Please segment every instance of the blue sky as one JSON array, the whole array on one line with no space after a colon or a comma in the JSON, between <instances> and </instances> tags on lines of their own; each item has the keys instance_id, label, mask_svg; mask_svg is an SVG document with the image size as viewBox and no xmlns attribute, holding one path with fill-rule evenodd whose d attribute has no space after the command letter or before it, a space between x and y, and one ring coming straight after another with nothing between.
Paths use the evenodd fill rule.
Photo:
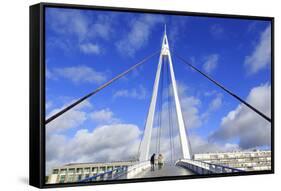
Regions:
<instances>
[{"instance_id":1,"label":"blue sky","mask_svg":"<svg viewBox=\"0 0 281 191\"><path fill-rule=\"evenodd\" d=\"M265 21L184 16L178 16L121 12L47 8L46 13L46 111L47 115L51 115L74 100L88 93L148 55L161 48L164 25L167 24L167 33L173 60L175 73L179 88L181 102L191 144L194 152L205 152L248 149L255 148L270 148L270 125L254 113L246 108L232 97L228 95L182 63L173 56L173 51L186 58L191 63L217 80L262 111L270 117L270 90L271 86L270 75L271 70L270 49L270 22ZM131 158L136 154L139 142L141 138L149 104L159 56L159 54L135 71L106 88L82 104L47 126L47 168L68 162L80 162L106 160L119 160ZM105 143L96 148L97 142L96 137L101 138L101 132L105 132L102 140L109 140ZM113 139L119 139L115 143L106 144Z\"/></svg>"}]
</instances>

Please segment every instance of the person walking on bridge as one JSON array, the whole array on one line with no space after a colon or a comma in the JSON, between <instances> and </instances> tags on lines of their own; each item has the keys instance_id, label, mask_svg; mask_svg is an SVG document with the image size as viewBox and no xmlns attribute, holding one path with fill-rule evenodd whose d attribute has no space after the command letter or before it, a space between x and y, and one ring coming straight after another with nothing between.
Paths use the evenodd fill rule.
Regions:
<instances>
[{"instance_id":1,"label":"person walking on bridge","mask_svg":"<svg viewBox=\"0 0 281 191\"><path fill-rule=\"evenodd\" d=\"M151 171L154 171L155 159L155 154L154 152L150 159L151 169Z\"/></svg>"},{"instance_id":2,"label":"person walking on bridge","mask_svg":"<svg viewBox=\"0 0 281 191\"><path fill-rule=\"evenodd\" d=\"M159 170L163 167L164 163L164 158L162 154L159 154L158 157L158 168Z\"/></svg>"}]
</instances>

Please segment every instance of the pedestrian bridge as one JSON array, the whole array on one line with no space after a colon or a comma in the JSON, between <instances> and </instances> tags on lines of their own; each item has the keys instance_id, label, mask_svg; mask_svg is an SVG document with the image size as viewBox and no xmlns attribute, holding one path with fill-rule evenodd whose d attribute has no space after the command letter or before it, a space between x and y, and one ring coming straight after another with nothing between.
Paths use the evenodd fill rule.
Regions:
<instances>
[{"instance_id":1,"label":"pedestrian bridge","mask_svg":"<svg viewBox=\"0 0 281 191\"><path fill-rule=\"evenodd\" d=\"M151 168L148 168L137 174L136 174L134 178L149 178L160 177L169 176L167 177L174 176L182 176L193 175L194 173L190 170L177 166L173 165L175 164L167 163L169 164L164 164L164 166L163 167L159 169L157 165L155 167L153 171Z\"/></svg>"},{"instance_id":2,"label":"pedestrian bridge","mask_svg":"<svg viewBox=\"0 0 281 191\"><path fill-rule=\"evenodd\" d=\"M165 163L161 169L155 164L154 170L151 166L149 161L138 162L128 167L121 167L102 173L96 175L85 179L80 182L87 182L105 180L111 180L132 179L147 178L162 177L181 176L185 176L197 174L212 174L225 173L242 172L242 170L237 169L215 164L212 164L200 161L185 159L181 159L173 163Z\"/></svg>"}]
</instances>

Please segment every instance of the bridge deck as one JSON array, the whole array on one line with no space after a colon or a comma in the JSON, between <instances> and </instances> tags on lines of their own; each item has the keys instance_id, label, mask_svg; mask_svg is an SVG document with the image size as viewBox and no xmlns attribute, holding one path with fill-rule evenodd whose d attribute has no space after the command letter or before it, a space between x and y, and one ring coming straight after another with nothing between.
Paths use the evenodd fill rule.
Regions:
<instances>
[{"instance_id":1,"label":"bridge deck","mask_svg":"<svg viewBox=\"0 0 281 191\"><path fill-rule=\"evenodd\" d=\"M150 178L155 177L172 176L179 176L190 175L194 174L194 173L186 169L176 166L173 164L166 164L160 169L159 170L158 166L155 166L154 170L153 170L149 168L141 172L134 177L135 178Z\"/></svg>"}]
</instances>

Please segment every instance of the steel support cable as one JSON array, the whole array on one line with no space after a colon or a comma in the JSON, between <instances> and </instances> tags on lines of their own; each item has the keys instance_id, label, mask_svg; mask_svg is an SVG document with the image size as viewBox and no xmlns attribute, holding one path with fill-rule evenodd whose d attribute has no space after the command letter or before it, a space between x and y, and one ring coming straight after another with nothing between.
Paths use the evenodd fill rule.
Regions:
<instances>
[{"instance_id":1,"label":"steel support cable","mask_svg":"<svg viewBox=\"0 0 281 191\"><path fill-rule=\"evenodd\" d=\"M140 154L140 148L143 140L143 136L141 136L141 139L140 139L137 153L137 157L139 160ZM144 127L145 129L145 125L147 121L147 118L144 123Z\"/></svg>"},{"instance_id":2,"label":"steel support cable","mask_svg":"<svg viewBox=\"0 0 281 191\"><path fill-rule=\"evenodd\" d=\"M159 152L158 151L158 140L159 128L157 127L155 131L156 136L155 137L155 153ZM157 116L158 121L157 119L157 124L159 127L159 113ZM159 104L158 106L158 111L159 109Z\"/></svg>"},{"instance_id":3,"label":"steel support cable","mask_svg":"<svg viewBox=\"0 0 281 191\"><path fill-rule=\"evenodd\" d=\"M160 120L161 108L161 104L159 100L157 103L158 112L157 115L157 123L158 127L156 129L155 147L155 153L158 153L159 152L158 148L159 148L158 142L159 144L159 132L160 128L159 128L161 124ZM157 93L158 94L160 93L158 92L162 92L162 84L161 82L163 74L163 66L161 67L160 76L160 81L159 79L160 86ZM160 100L162 99L157 99Z\"/></svg>"},{"instance_id":4,"label":"steel support cable","mask_svg":"<svg viewBox=\"0 0 281 191\"><path fill-rule=\"evenodd\" d=\"M164 74L165 70L164 69L166 63L165 62L165 57L163 57L163 64L161 70L162 68L162 74L161 78L162 76L160 90L159 92L160 94L159 100L160 102L159 106L160 104L160 110L159 123L159 127L158 142L158 153L160 153L161 136L162 124L162 113L163 109L162 111L163 105L162 106L163 102L163 93L164 77L165 75Z\"/></svg>"},{"instance_id":5,"label":"steel support cable","mask_svg":"<svg viewBox=\"0 0 281 191\"><path fill-rule=\"evenodd\" d=\"M218 82L213 79L209 76L191 64L182 57L175 53L174 54L175 56L184 63L186 64L193 69L198 72L205 77L210 81L212 82L219 87L232 96L245 105L259 115L269 122L271 123L271 118L270 118L260 111L251 105L235 94L226 88Z\"/></svg>"},{"instance_id":6,"label":"steel support cable","mask_svg":"<svg viewBox=\"0 0 281 191\"><path fill-rule=\"evenodd\" d=\"M174 138L174 125L172 125L171 131L172 137L172 149L173 153L172 154L174 160L175 158L175 153ZM172 117L171 115L172 124L175 124L174 123L174 117L173 116L175 115L172 115L176 112L173 111L173 106L171 109Z\"/></svg>"},{"instance_id":7,"label":"steel support cable","mask_svg":"<svg viewBox=\"0 0 281 191\"><path fill-rule=\"evenodd\" d=\"M169 70L168 63L166 68L167 74L167 86L168 86L167 90L168 94L167 93L168 99L168 112L169 118L168 116L169 120L169 134L171 154L171 163L173 160L173 147L172 143L173 135L172 130L173 126L172 122L173 123L172 119L171 106L170 91L170 85Z\"/></svg>"},{"instance_id":8,"label":"steel support cable","mask_svg":"<svg viewBox=\"0 0 281 191\"><path fill-rule=\"evenodd\" d=\"M174 140L174 124L173 126L174 122L174 117L173 117L176 112L177 111L174 111L173 107L171 107L170 106L171 110L171 118L172 124L171 122L172 126L171 128L172 142L172 155L174 160L175 156L174 158L175 155L175 151ZM171 77L172 76L168 75L169 87L170 89L170 85L172 80L171 81ZM172 105L171 96L175 96L174 95L173 91L170 92L172 93L170 97L170 102L171 106L172 106ZM174 104L174 101L173 102Z\"/></svg>"},{"instance_id":9,"label":"steel support cable","mask_svg":"<svg viewBox=\"0 0 281 191\"><path fill-rule=\"evenodd\" d=\"M172 76L168 75L169 92L169 94L168 95L170 99L171 117L171 122L172 126L171 128L172 144L172 162L171 160L172 164L175 157L175 153L174 138L174 115L176 112L174 109L174 107L172 107L172 103L175 104L174 100L172 99L171 101L171 97L174 96L174 92L172 90L171 92L171 96L170 93L170 89L172 82L171 77ZM168 70L170 73L170 69L168 66Z\"/></svg>"},{"instance_id":10,"label":"steel support cable","mask_svg":"<svg viewBox=\"0 0 281 191\"><path fill-rule=\"evenodd\" d=\"M131 67L125 71L116 76L93 91L85 96L76 101L60 111L48 118L45 122L45 124L47 124L60 116L83 101L99 92L100 91L111 84L117 80L121 78L136 68L143 64L151 58L160 52L159 50L157 51L141 60L141 61Z\"/></svg>"},{"instance_id":11,"label":"steel support cable","mask_svg":"<svg viewBox=\"0 0 281 191\"><path fill-rule=\"evenodd\" d=\"M157 117L157 126L156 130L155 145L155 153L158 153L158 143L159 135L160 119L160 104L158 100L157 105L157 112L158 110ZM160 74L160 79L161 79L162 71L162 67L161 69ZM160 80L159 79L160 87L161 89L161 80ZM159 90L159 88L157 93L158 95Z\"/></svg>"},{"instance_id":12,"label":"steel support cable","mask_svg":"<svg viewBox=\"0 0 281 191\"><path fill-rule=\"evenodd\" d=\"M155 131L156 131L155 134L156 134L155 141L155 153L159 152L158 151L158 140L159 128L157 127ZM157 115L158 119L158 121L157 125L159 126L159 115ZM159 109L159 106L158 107Z\"/></svg>"},{"instance_id":13,"label":"steel support cable","mask_svg":"<svg viewBox=\"0 0 281 191\"><path fill-rule=\"evenodd\" d=\"M158 126L156 130L156 134L155 145L155 153L158 153L158 143L159 135L160 119L160 104L158 100L157 104L159 105L157 105L158 109L157 118L157 124ZM162 73L162 69L161 67L160 75L160 79L161 79ZM161 80L159 80L160 84L160 89L161 87ZM160 90L158 90L157 95L159 91Z\"/></svg>"},{"instance_id":14,"label":"steel support cable","mask_svg":"<svg viewBox=\"0 0 281 191\"><path fill-rule=\"evenodd\" d=\"M173 108L172 106L172 113L175 115L172 116L173 124L177 124L177 129L179 125L179 124L177 120L177 116L176 118L173 117L177 115L175 106ZM175 153L175 149L174 142L175 141L173 138L173 144L174 156L176 152ZM178 140L176 140L180 142L181 140L180 141L180 136L178 136ZM175 105L175 101L173 99L173 104ZM176 135L178 135L179 132L176 131ZM174 97L174 94L173 95Z\"/></svg>"}]
</instances>

